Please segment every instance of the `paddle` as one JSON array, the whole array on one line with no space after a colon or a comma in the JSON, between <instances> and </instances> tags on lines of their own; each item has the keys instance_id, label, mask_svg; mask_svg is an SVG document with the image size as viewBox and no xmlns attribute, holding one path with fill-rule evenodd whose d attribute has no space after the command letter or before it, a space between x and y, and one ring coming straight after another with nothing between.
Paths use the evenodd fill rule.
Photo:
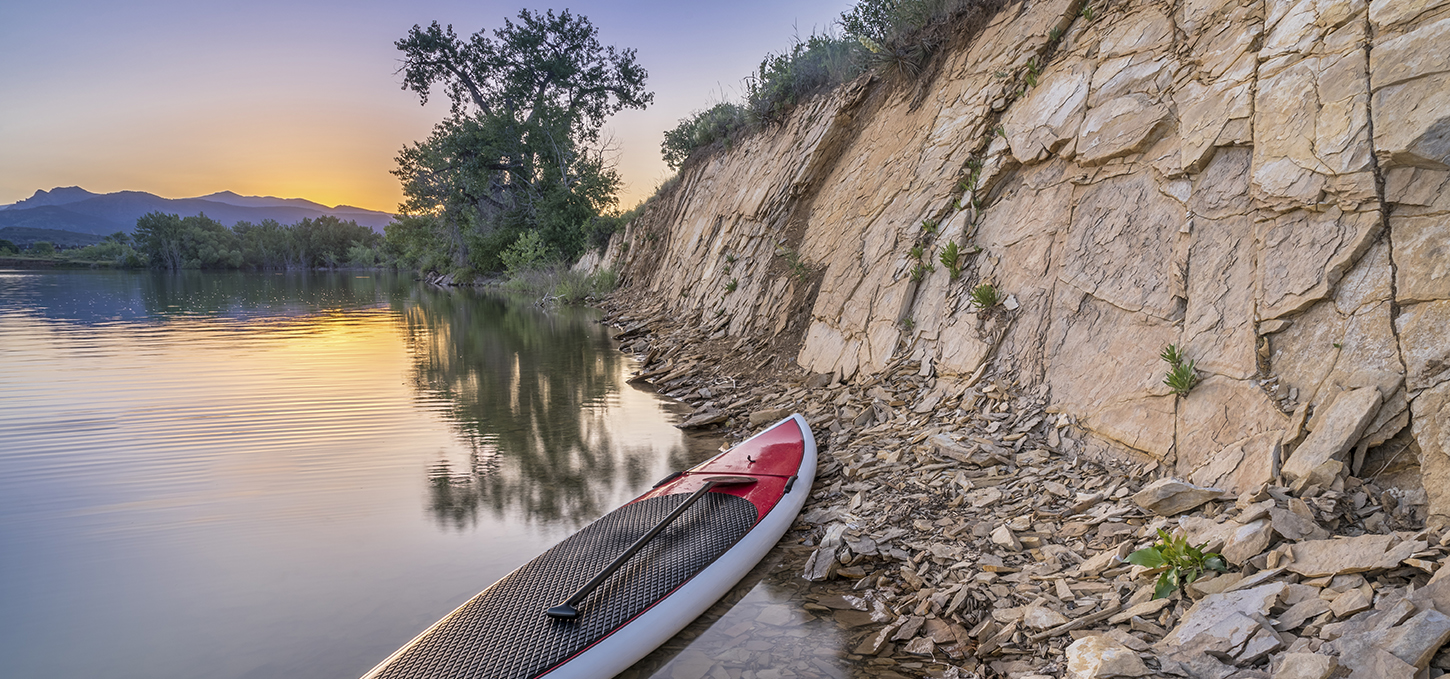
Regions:
<instances>
[{"instance_id":1,"label":"paddle","mask_svg":"<svg viewBox=\"0 0 1450 679\"><path fill-rule=\"evenodd\" d=\"M667 526L714 487L718 485L736 485L757 483L757 479L743 476L716 476L707 478L704 485L693 493L667 516L635 542L603 570L580 589L563 602L549 608L545 611L548 616L560 619L575 619L581 613L574 607L621 567L635 554Z\"/></svg>"}]
</instances>

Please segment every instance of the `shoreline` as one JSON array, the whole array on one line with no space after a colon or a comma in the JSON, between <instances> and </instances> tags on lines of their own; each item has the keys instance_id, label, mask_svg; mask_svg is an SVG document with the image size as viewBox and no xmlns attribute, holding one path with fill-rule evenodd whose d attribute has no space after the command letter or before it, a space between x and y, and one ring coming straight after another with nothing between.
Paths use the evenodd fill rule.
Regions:
<instances>
[{"instance_id":1,"label":"shoreline","mask_svg":"<svg viewBox=\"0 0 1450 679\"><path fill-rule=\"evenodd\" d=\"M1435 577L1446 552L1440 533L1422 530L1409 503L1396 503L1391 492L1353 478L1337 487L1300 492L1270 485L1236 497L1148 476L1154 469L1086 457L1074 422L1051 407L1046 390L1002 382L989 370L965 384L938 384L929 365L899 357L881 372L845 385L797 367L789 350L764 339L726 336L723 323L669 314L645 292L620 290L597 302L621 349L641 359L639 378L695 409L680 428L712 428L732 445L791 412L802 412L816 433L822 458L811 499L773 555L806 555L793 576L805 583L800 614L842 628L847 659L866 676L964 677L1061 675L1107 655L1147 672L1195 676L1267 677L1286 663L1332 661L1354 669L1343 638L1377 644L1366 635L1404 629L1404 617L1377 631L1365 619L1383 607L1450 596L1450 577ZM1159 529L1186 532L1191 542L1224 553L1231 563L1227 574L1211 573L1165 599L1153 599L1156 571L1122 562L1131 551L1152 543ZM1226 650L1216 648L1214 631L1230 614L1246 616L1248 638ZM1380 545L1379 561L1315 575L1307 561L1363 559L1370 542ZM1443 638L1416 647L1426 663L1450 667L1450 654L1435 656Z\"/></svg>"}]
</instances>

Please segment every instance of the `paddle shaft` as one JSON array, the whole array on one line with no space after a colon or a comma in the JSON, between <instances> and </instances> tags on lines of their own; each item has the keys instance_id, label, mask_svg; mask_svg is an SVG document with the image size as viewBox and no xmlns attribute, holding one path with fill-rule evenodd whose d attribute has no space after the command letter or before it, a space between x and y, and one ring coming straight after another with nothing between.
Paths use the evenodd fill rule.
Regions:
<instances>
[{"instance_id":1,"label":"paddle shaft","mask_svg":"<svg viewBox=\"0 0 1450 679\"><path fill-rule=\"evenodd\" d=\"M546 614L553 618L572 619L579 615L575 606L618 570L634 555L691 506L717 485L733 485L745 483L755 483L757 479L740 476L723 476L708 478L703 486L693 493L661 521L627 548L624 552L581 588L563 602L547 609Z\"/></svg>"}]
</instances>

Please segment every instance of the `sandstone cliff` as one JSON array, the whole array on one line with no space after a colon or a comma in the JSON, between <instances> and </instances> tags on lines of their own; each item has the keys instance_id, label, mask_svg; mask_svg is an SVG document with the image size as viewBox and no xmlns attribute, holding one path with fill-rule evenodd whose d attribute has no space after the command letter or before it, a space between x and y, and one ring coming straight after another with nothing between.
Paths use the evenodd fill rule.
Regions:
<instances>
[{"instance_id":1,"label":"sandstone cliff","mask_svg":"<svg viewBox=\"0 0 1450 679\"><path fill-rule=\"evenodd\" d=\"M1076 452L1138 456L1181 478L1240 492L1281 474L1290 483L1332 485L1345 472L1369 475L1417 461L1433 524L1450 522L1450 97L1450 0L1230 0L1126 1L1037 0L1009 5L978 35L959 37L921 83L882 77L858 81L800 107L787 122L692 163L610 249L624 283L730 335L775 336L792 342L801 367L849 381L862 379L906 353L930 365L940 392L961 391L987 374L1022 388L1047 389L1052 403L1088 433ZM1203 379L1185 398L1165 387L1161 349L1182 346ZM971 303L971 290L984 282L1002 291L1005 303L984 311ZM964 252L958 276L937 260L952 241Z\"/></svg>"}]
</instances>

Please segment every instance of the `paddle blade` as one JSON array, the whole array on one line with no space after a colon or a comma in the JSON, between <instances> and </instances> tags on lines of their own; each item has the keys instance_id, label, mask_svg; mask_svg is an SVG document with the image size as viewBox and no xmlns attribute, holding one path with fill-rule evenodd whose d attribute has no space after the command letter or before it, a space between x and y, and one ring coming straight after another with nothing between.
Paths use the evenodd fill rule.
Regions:
<instances>
[{"instance_id":1,"label":"paddle blade","mask_svg":"<svg viewBox=\"0 0 1450 679\"><path fill-rule=\"evenodd\" d=\"M550 617L558 619L576 619L579 615L578 610L573 606L567 603L563 603L546 609L546 614Z\"/></svg>"}]
</instances>

